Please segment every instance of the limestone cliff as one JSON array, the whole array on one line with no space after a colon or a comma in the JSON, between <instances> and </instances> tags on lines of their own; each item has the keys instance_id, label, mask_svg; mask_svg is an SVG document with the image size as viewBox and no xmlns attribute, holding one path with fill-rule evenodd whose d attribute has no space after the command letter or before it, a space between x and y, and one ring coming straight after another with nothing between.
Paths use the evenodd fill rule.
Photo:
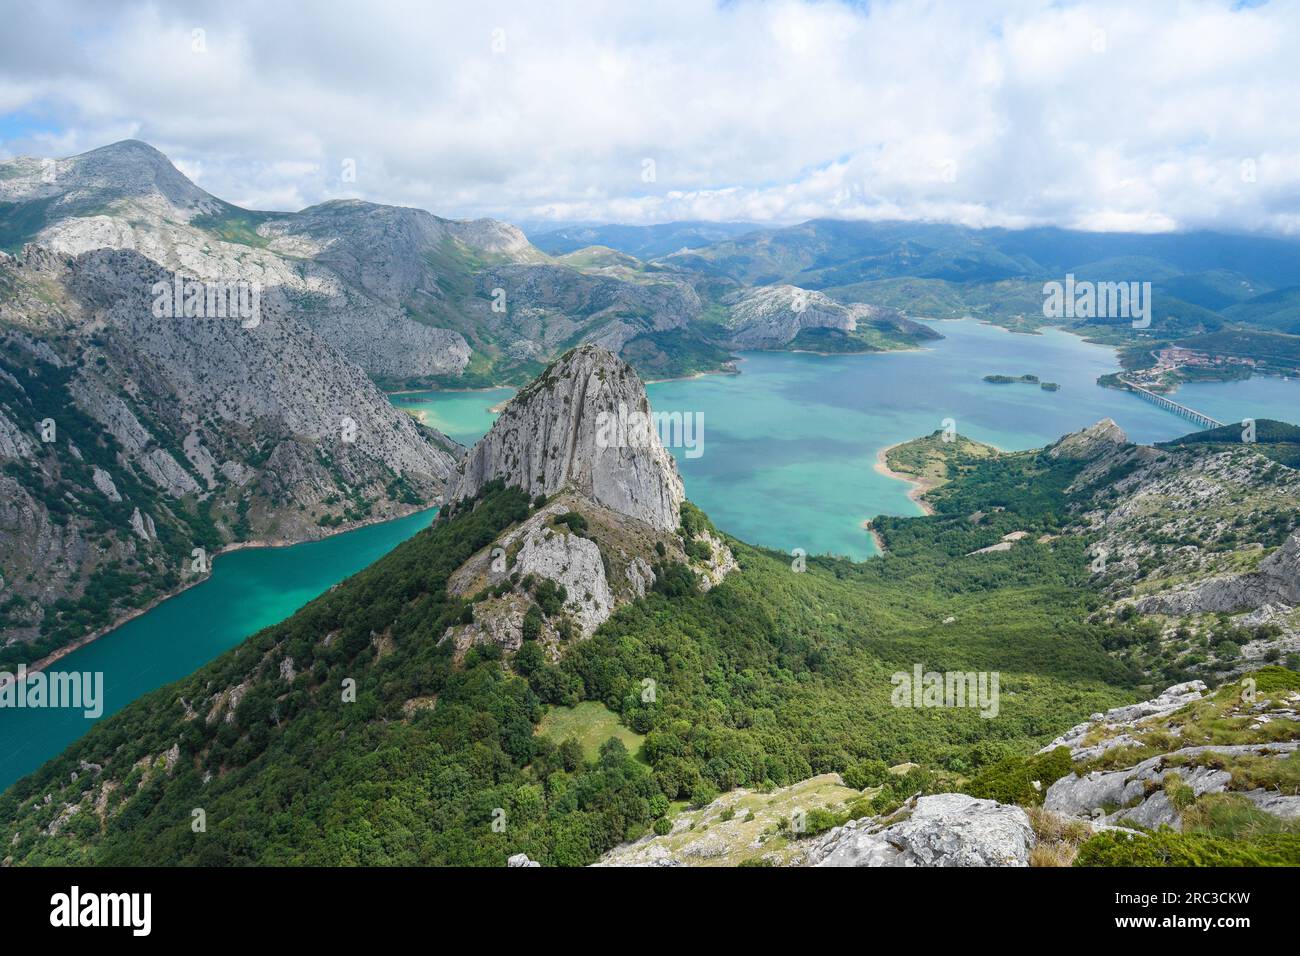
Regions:
<instances>
[{"instance_id":1,"label":"limestone cliff","mask_svg":"<svg viewBox=\"0 0 1300 956\"><path fill-rule=\"evenodd\" d=\"M157 282L170 287L176 275L136 252L102 249L67 257L30 244L20 258L0 255L0 548L7 585L0 595L7 644L37 642L11 651L29 662L88 632L109 625L134 608L208 571L212 554L229 543L254 540L294 541L319 537L336 527L400 514L417 506L440 502L461 448L395 409L364 373L305 325L265 302L254 326L235 317L156 317L153 290Z\"/></svg>"},{"instance_id":2,"label":"limestone cliff","mask_svg":"<svg viewBox=\"0 0 1300 956\"><path fill-rule=\"evenodd\" d=\"M632 369L608 351L594 346L583 346L567 353L509 403L486 437L469 452L454 498L471 497L486 483L497 478L524 488L531 495L553 495L569 487L592 501L663 532L677 528L684 491L675 463L664 447L650 421L651 411L644 387Z\"/></svg>"},{"instance_id":3,"label":"limestone cliff","mask_svg":"<svg viewBox=\"0 0 1300 956\"><path fill-rule=\"evenodd\" d=\"M739 349L778 349L788 347L827 348L843 351L868 351L911 347L922 341L942 337L928 326L906 319L894 310L861 303L844 305L819 292L790 285L774 285L741 290L723 299L727 312L723 325L726 345Z\"/></svg>"},{"instance_id":4,"label":"limestone cliff","mask_svg":"<svg viewBox=\"0 0 1300 956\"><path fill-rule=\"evenodd\" d=\"M555 656L567 640L587 637L621 605L645 596L670 564L689 566L702 591L721 583L737 563L721 535L706 527L682 527L683 487L674 462L653 428L645 388L628 364L598 346L584 346L567 353L509 403L489 432L466 457L452 501L468 502L490 481L523 488L535 502L531 515L474 556L453 574L449 587L453 594L474 598L472 621L451 628L446 635L461 653L474 644L491 643L516 651L525 640L538 640Z\"/></svg>"}]
</instances>

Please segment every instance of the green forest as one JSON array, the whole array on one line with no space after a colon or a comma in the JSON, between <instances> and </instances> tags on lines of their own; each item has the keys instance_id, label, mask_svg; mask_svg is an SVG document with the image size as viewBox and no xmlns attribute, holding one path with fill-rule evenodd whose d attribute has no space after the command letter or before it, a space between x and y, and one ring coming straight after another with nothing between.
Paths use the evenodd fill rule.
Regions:
<instances>
[{"instance_id":1,"label":"green forest","mask_svg":"<svg viewBox=\"0 0 1300 956\"><path fill-rule=\"evenodd\" d=\"M138 700L0 798L0 835L15 862L33 864L499 864L518 851L549 865L586 865L611 846L646 832L678 801L699 804L732 787L777 787L832 770L863 787L879 780L883 766L907 761L921 765L903 781L914 790L954 784L1009 757L1028 754L1088 714L1136 698L1139 678L1105 651L1123 624L1084 624L1092 603L1082 539L964 558L1011 526L1050 529L1060 524L1061 491L1078 466L1028 454L989 459L938 493L939 515L880 522L891 554L865 563L815 556L798 572L786 557L729 540L741 567L722 585L702 594L684 565L660 566L654 593L616 613L597 633L550 664L531 642L505 659L495 645L472 648L459 663L441 636L448 626L473 616L472 602L449 596L445 581L456 567L542 503L498 483L279 625L266 629L190 677ZM898 709L890 705L891 674L919 663L933 670L1000 671L1003 704L996 721L971 710ZM553 742L535 732L548 706L600 701L646 741L636 754L615 740L590 759L574 741ZM73 814L44 836L63 806L106 780L116 783L93 809ZM191 710L225 688L240 689L230 718ZM1003 508L989 524L974 525L956 515L995 504ZM684 537L711 526L699 510L686 506ZM197 808L206 815L205 833L191 827Z\"/></svg>"},{"instance_id":2,"label":"green forest","mask_svg":"<svg viewBox=\"0 0 1300 956\"><path fill-rule=\"evenodd\" d=\"M474 598L453 597L445 586L454 569L546 502L499 483L445 510L431 527L278 625L266 629L185 680L158 690L98 725L70 750L0 796L0 834L15 864L498 864L520 851L547 865L585 865L613 846L659 827L676 806L702 805L732 787L773 788L832 771L856 788L888 783L863 810L886 810L917 789L999 793L1024 774L1028 755L1089 714L1141 697L1143 678L1107 652L1148 636L1125 619L1087 620L1102 601L1089 582L1086 536L1034 539L1065 524L1066 488L1083 465L1028 452L962 460L960 477L932 493L933 517L876 519L889 553L861 564L826 556L809 557L803 571L786 556L727 538L740 566L722 585L702 594L686 565L661 563L652 594L616 612L589 640L568 645L555 662L531 639L514 655L480 644L456 659L446 628L473 619ZM929 671L999 671L1002 703L996 720L973 709L895 708L890 675L918 664ZM537 731L549 707L600 703L630 731L595 747ZM686 541L714 528L703 513L686 503L680 533ZM1032 536L1009 552L969 555L1015 528ZM901 778L885 779L884 768L904 762L919 765ZM200 809L207 826L191 826Z\"/></svg>"}]
</instances>

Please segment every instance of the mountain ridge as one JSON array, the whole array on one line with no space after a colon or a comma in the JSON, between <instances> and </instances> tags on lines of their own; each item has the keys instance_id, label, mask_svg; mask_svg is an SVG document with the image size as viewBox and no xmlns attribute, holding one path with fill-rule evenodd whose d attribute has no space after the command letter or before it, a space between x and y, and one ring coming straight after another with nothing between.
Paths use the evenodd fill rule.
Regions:
<instances>
[{"instance_id":1,"label":"mountain ridge","mask_svg":"<svg viewBox=\"0 0 1300 956\"><path fill-rule=\"evenodd\" d=\"M1104 423L1046 449L984 457L934 491L935 516L880 521L890 552L865 563L811 556L804 567L721 534L687 501L672 532L595 503L578 484L556 478L553 495L532 496L516 484L534 469L520 457L475 475L437 521L372 566L188 677L127 707L65 753L0 795L0 836L10 863L447 863L499 865L522 854L545 865L585 865L622 843L672 828L673 800L705 808L724 790L782 787L834 772L861 794L870 823L844 828L827 859L874 861L880 832L896 833L910 799L966 793L981 802L1020 803L1031 818L1046 786L1071 768L1040 748L1090 716L1145 699L1137 687L1148 675L1116 655L1136 628L1121 615L1101 614L1107 597L1089 567L1089 532L1057 533L1075 524L1070 503L1132 447ZM891 672L936 665L942 670L1000 673L1002 693L996 724L971 707L944 710L944 720L893 700ZM593 761L575 741L552 741L538 731L543 715L588 700L644 739L635 758L618 739L604 744ZM543 408L560 421L582 417L559 398L617 358L584 348L559 363L519 398L521 421ZM926 828L902 827L920 859L933 828L951 827L966 798L925 802ZM1160 458L1187 475L1217 454L1213 447L1195 445ZM809 816L812 837L839 823L834 813ZM1251 838L1212 836L1205 839L1253 854ZM1010 549L972 553L1017 528ZM722 546L731 560L720 581L710 574ZM206 808L206 832L189 827L194 806ZM1269 739L1284 739L1291 725L1274 720ZM482 447L508 448L500 433ZM1251 735L1251 715L1232 716ZM1214 524L1209 510L1190 517Z\"/></svg>"}]
</instances>

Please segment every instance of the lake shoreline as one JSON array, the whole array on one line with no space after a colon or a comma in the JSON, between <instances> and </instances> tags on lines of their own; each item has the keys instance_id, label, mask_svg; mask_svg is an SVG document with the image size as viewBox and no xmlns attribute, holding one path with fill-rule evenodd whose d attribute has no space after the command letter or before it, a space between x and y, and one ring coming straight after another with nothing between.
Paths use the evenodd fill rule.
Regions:
<instances>
[{"instance_id":1,"label":"lake shoreline","mask_svg":"<svg viewBox=\"0 0 1300 956\"><path fill-rule=\"evenodd\" d=\"M647 386L652 385L695 380L714 375L739 375L742 371L736 366L744 360L742 356L720 368L697 372L686 375L665 378L644 380L643 384Z\"/></svg>"},{"instance_id":2,"label":"lake shoreline","mask_svg":"<svg viewBox=\"0 0 1300 956\"><path fill-rule=\"evenodd\" d=\"M878 552L877 556L883 556L888 552L880 532L873 526L873 519L865 519L859 527L868 532L872 539Z\"/></svg>"},{"instance_id":3,"label":"lake shoreline","mask_svg":"<svg viewBox=\"0 0 1300 956\"><path fill-rule=\"evenodd\" d=\"M128 623L187 591L209 580L214 572L216 559L223 555L249 549L272 549L288 547L324 540L374 525L402 519L427 509L437 509L437 505L402 505L399 513L369 518L346 526L332 529L318 537L296 539L254 539L247 541L227 543L210 556L211 567L208 574L180 585L138 608L134 608L109 624L51 652L34 663L26 665L26 673L31 674L41 672L56 662L110 634Z\"/></svg>"},{"instance_id":4,"label":"lake shoreline","mask_svg":"<svg viewBox=\"0 0 1300 956\"><path fill-rule=\"evenodd\" d=\"M935 479L911 476L892 470L887 463L888 452L908 442L902 440L878 450L874 467L876 472L889 478L905 482L910 486L906 496L922 511L923 516L933 515L936 510L928 503L921 497L940 484Z\"/></svg>"},{"instance_id":5,"label":"lake shoreline","mask_svg":"<svg viewBox=\"0 0 1300 956\"><path fill-rule=\"evenodd\" d=\"M907 442L903 441L895 443L878 450L874 467L875 472L891 479L906 482L909 486L907 496L921 511L923 516L934 515L935 509L928 503L921 497L939 484L934 479L917 478L897 472L889 468L887 461L888 452ZM860 525L872 538L879 555L885 555L887 551L883 538L873 524L873 519L869 518L862 521Z\"/></svg>"}]
</instances>

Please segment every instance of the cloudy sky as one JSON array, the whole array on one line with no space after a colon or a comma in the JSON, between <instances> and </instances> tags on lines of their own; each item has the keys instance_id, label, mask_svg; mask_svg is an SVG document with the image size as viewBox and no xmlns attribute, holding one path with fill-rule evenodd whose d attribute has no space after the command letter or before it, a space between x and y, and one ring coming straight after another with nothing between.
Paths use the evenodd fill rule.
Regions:
<instances>
[{"instance_id":1,"label":"cloudy sky","mask_svg":"<svg viewBox=\"0 0 1300 956\"><path fill-rule=\"evenodd\" d=\"M512 220L653 222L687 218L791 223L816 216L934 219L981 225L1054 224L1078 228L1152 231L1201 227L1300 234L1300 0L1248 4L1209 0L1074 3L1033 0L850 3L677 0L582 2L320 2L121 3L0 1L0 154L67 155L132 136L156 144L204 189L254 208L295 209L340 195L419 206L447 216L493 215Z\"/></svg>"}]
</instances>

